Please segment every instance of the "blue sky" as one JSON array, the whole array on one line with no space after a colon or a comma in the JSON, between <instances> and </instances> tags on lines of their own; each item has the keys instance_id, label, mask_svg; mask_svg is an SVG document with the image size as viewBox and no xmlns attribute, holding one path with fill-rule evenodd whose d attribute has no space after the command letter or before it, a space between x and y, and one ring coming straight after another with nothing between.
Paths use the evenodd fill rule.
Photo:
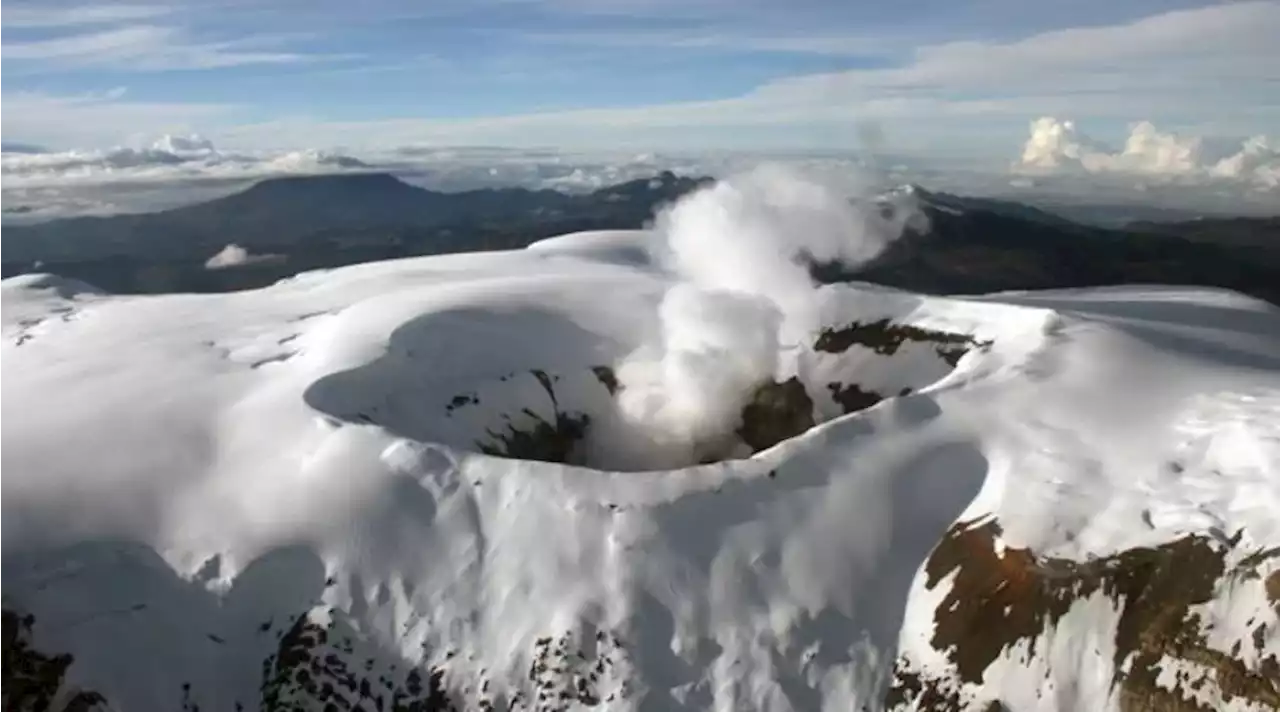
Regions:
<instances>
[{"instance_id":1,"label":"blue sky","mask_svg":"<svg viewBox=\"0 0 1280 712\"><path fill-rule=\"evenodd\" d=\"M1280 3L1167 0L1081 0L1051 4L1021 0L902 0L892 3L849 0L485 0L393 1L211 0L153 4L67 4L10 0L3 5L3 138L59 148L94 147L139 141L159 134L199 132L226 146L271 148L429 144L553 145L566 147L853 148L874 129L893 150L975 153L1017 150L1030 120L1045 115L1074 119L1095 134L1120 136L1133 121L1150 120L1168 129L1234 137L1280 130Z\"/></svg>"}]
</instances>

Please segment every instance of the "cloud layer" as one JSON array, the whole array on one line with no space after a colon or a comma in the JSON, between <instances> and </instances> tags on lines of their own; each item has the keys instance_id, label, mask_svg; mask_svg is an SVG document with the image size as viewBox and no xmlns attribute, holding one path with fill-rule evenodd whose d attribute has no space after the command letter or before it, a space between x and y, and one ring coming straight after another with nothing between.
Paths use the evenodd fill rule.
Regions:
<instances>
[{"instance_id":1,"label":"cloud layer","mask_svg":"<svg viewBox=\"0 0 1280 712\"><path fill-rule=\"evenodd\" d=\"M1202 137L1163 132L1148 120L1133 124L1122 148L1114 150L1080 132L1072 121L1043 116L1031 123L1030 132L1021 156L1014 165L1015 171L1032 174L1063 172L1127 175L1152 179L1175 180L1187 182L1226 181L1249 184L1260 190L1273 190L1280 187L1280 150L1271 139L1263 135L1252 136L1227 155L1211 149Z\"/></svg>"},{"instance_id":2,"label":"cloud layer","mask_svg":"<svg viewBox=\"0 0 1280 712\"><path fill-rule=\"evenodd\" d=\"M162 72L219 69L252 65L282 65L350 58L350 55L317 53L287 49L289 35L244 35L226 39L211 39L208 32L194 33L190 28L171 22L179 13L175 7L132 5L83 5L66 7L12 4L4 12L5 29L16 31L15 35L6 37L0 54L20 76L81 69L95 71L110 69L127 72Z\"/></svg>"},{"instance_id":3,"label":"cloud layer","mask_svg":"<svg viewBox=\"0 0 1280 712\"><path fill-rule=\"evenodd\" d=\"M0 156L6 224L62 217L159 210L227 195L259 179L285 175L355 171L390 172L420 187L443 191L506 187L584 192L669 171L682 175L724 177L745 172L764 162L782 163L832 183L856 175L868 176L882 188L909 183L961 194L1004 197L1044 205L1124 205L1202 213L1274 213L1280 194L1280 155L1273 140L1261 135L1224 145L1201 137L1162 131L1146 120L1133 124L1126 139L1113 148L1080 132L1073 122L1047 117L1035 120L1019 156L1017 134L1008 135L1004 156L1016 158L992 163L832 152L646 152L414 146L377 150L228 151L200 135L178 134L105 150L49 151L26 145ZM862 127L868 145L877 145L873 124Z\"/></svg>"},{"instance_id":4,"label":"cloud layer","mask_svg":"<svg viewBox=\"0 0 1280 712\"><path fill-rule=\"evenodd\" d=\"M577 151L469 146L449 147L409 146L360 152L358 157L344 150L305 149L286 151L225 151L200 135L165 135L153 141L103 150L50 151L24 146L3 153L0 162L5 191L101 186L247 180L286 174L355 171L389 171L425 188L447 191L514 186L582 193L667 171L685 175L724 175L746 169L772 156L759 153L702 153L696 154L611 151ZM786 158L816 170L838 171L847 169L851 161L836 155L806 157L793 155Z\"/></svg>"},{"instance_id":5,"label":"cloud layer","mask_svg":"<svg viewBox=\"0 0 1280 712\"><path fill-rule=\"evenodd\" d=\"M743 155L686 155L618 152L572 152L537 149L407 147L362 153L358 159L344 151L309 149L290 151L224 151L207 138L194 135L169 135L153 141L103 150L49 151L23 145L0 156L6 222L28 222L60 217L151 211L211 199L243 188L256 180L284 175L369 171L391 172L411 183L434 190L454 191L513 186L581 193L670 170L683 175L722 175L754 164L760 159ZM814 160L809 162L835 171L839 160Z\"/></svg>"},{"instance_id":6,"label":"cloud layer","mask_svg":"<svg viewBox=\"0 0 1280 712\"><path fill-rule=\"evenodd\" d=\"M153 211L218 197L247 186L250 182L275 176L373 170L373 166L341 152L312 149L289 151L222 151L209 139L196 135L165 135L154 141L105 149L50 151L33 146L8 147L0 156L0 174L3 178L4 221L9 222L29 222L64 217Z\"/></svg>"},{"instance_id":7,"label":"cloud layer","mask_svg":"<svg viewBox=\"0 0 1280 712\"><path fill-rule=\"evenodd\" d=\"M770 36L762 22L745 28L723 7L719 25L667 31L637 23L620 27L507 28L502 35L486 35L484 47L508 64L499 76L479 75L473 53L444 60L458 82L422 81L420 56L353 59L350 67L314 61L282 37L249 36L232 42L185 36L135 7L95 14L121 22L90 24L95 13L26 11L26 26L71 22L67 37L5 41L5 56L54 68L76 63L142 73L176 65L193 69L171 84L165 101L120 96L49 94L48 83L9 83L5 138L45 145L108 145L140 130L149 134L201 130L226 145L283 148L341 145L380 149L414 143L676 150L857 147L859 121L881 121L898 151L984 153L989 157L1003 148L1007 131L1038 115L1064 115L1109 122L1139 116L1175 117L1180 124L1206 126L1214 134L1248 135L1280 124L1274 69L1280 62L1280 2L1259 0L1168 10L1155 1L1103 11L1097 7L1061 13L1033 26L922 32L900 18L869 40L851 31L861 25L833 23ZM275 81L257 83L265 95L288 94L287 109L260 106L254 96L201 91L200 78L233 64L252 65ZM836 57L830 64L781 65L739 81L722 81L727 67L759 65L778 55ZM512 83L507 75L545 56L552 65ZM619 92L618 76L637 80L636 92ZM740 55L742 62L707 57L711 49ZM553 71L567 72L581 81L553 83ZM415 82L414 102L402 102L406 80ZM320 57L348 46L312 46ZM236 98L228 103L209 103L210 96Z\"/></svg>"},{"instance_id":8,"label":"cloud layer","mask_svg":"<svg viewBox=\"0 0 1280 712\"><path fill-rule=\"evenodd\" d=\"M870 67L788 76L768 81L733 97L635 106L469 118L464 121L392 121L379 124L389 137L409 130L429 140L518 141L619 143L646 140L658 145L724 146L727 141L792 148L802 145L856 147L861 141L854 124L874 120L886 125L896 146L910 150L964 153L966 143L991 151L1003 145L1004 137L990 131L994 121L1072 110L1075 115L1115 119L1147 114L1178 114L1222 126L1223 132L1252 131L1280 120L1277 103L1258 100L1274 93L1274 66L1280 65L1280 2L1244 2L1157 14L1122 24L1043 31L1010 41L988 40L947 41L903 46ZM358 126L324 121L289 121L239 129L247 140L257 132L291 125L300 132L347 134Z\"/></svg>"},{"instance_id":9,"label":"cloud layer","mask_svg":"<svg viewBox=\"0 0 1280 712\"><path fill-rule=\"evenodd\" d=\"M81 183L137 182L191 179L216 179L249 178L278 174L327 172L335 170L367 168L366 164L350 156L315 149L284 152L225 152L217 149L209 139L196 135L181 136L165 135L146 146L122 146L104 150L76 150L57 152L6 152L0 155L0 173L4 178L6 189L44 187Z\"/></svg>"}]
</instances>

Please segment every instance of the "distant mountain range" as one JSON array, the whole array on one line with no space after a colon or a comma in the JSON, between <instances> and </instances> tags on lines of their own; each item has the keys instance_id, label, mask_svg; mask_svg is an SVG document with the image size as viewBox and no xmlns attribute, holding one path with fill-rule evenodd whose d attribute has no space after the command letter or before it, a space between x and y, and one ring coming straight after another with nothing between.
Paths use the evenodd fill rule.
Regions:
<instances>
[{"instance_id":1,"label":"distant mountain range","mask_svg":"<svg viewBox=\"0 0 1280 712\"><path fill-rule=\"evenodd\" d=\"M301 271L392 258L469 251L519 248L543 238L581 230L641 227L661 206L710 181L662 173L648 179L636 180L582 194L515 188L443 193L415 187L391 175L375 173L289 177L264 180L239 193L202 203L153 213L73 218L5 228L3 275L7 276L38 270L81 279L112 292L226 291L261 286ZM234 269L206 270L206 262L232 243L252 254L272 254L282 259L249 262Z\"/></svg>"},{"instance_id":2,"label":"distant mountain range","mask_svg":"<svg viewBox=\"0 0 1280 712\"><path fill-rule=\"evenodd\" d=\"M643 227L660 207L712 180L662 173L650 179L635 180L581 195L517 188L444 193L414 187L389 174L372 173L267 179L238 194L156 213L67 219L5 228L3 276L41 270L79 279L116 293L137 293L226 291L263 286L300 271L392 258L464 251L520 248L545 237L583 230ZM853 271L837 264L816 265L813 272L824 280L862 279L919 291L957 293L1134 283L1192 284L1230 288L1280 304L1280 217L1131 223L1117 230L1079 223L1058 214L1017 202L950 195L910 186L928 217L929 228L913 230L874 262ZM225 269L207 269L206 261L232 243L251 255L272 255Z\"/></svg>"},{"instance_id":3,"label":"distant mountain range","mask_svg":"<svg viewBox=\"0 0 1280 712\"><path fill-rule=\"evenodd\" d=\"M45 152L46 148L32 144L12 142L4 142L0 144L0 152L9 153L25 153L32 154Z\"/></svg>"},{"instance_id":4,"label":"distant mountain range","mask_svg":"<svg viewBox=\"0 0 1280 712\"><path fill-rule=\"evenodd\" d=\"M1209 219L1164 223L1142 222L1111 229L1073 222L1056 214L1019 203L957 196L915 189L929 219L929 228L912 231L889 247L878 259L853 271L837 265L821 265L815 271L826 280L856 278L912 290L936 293L977 293L1010 290L1064 288L1126 284L1182 284L1230 288L1280 305L1280 217Z\"/></svg>"},{"instance_id":5,"label":"distant mountain range","mask_svg":"<svg viewBox=\"0 0 1280 712\"><path fill-rule=\"evenodd\" d=\"M1261 248L1274 247L1280 243L1280 215L1268 218L1221 218L1201 219L1174 223L1140 222L1130 223L1129 228L1133 230L1163 234L1170 234L1196 240Z\"/></svg>"}]
</instances>

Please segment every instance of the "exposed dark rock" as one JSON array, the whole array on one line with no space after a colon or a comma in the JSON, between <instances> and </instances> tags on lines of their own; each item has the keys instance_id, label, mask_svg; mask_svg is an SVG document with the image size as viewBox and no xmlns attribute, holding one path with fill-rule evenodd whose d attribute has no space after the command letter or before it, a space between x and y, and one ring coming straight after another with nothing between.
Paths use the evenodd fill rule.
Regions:
<instances>
[{"instance_id":1,"label":"exposed dark rock","mask_svg":"<svg viewBox=\"0 0 1280 712\"><path fill-rule=\"evenodd\" d=\"M873 406L883 400L882 396L872 391L864 390L856 384L843 384L835 382L828 384L828 389L831 393L833 398L842 408L845 414L856 412Z\"/></svg>"},{"instance_id":2,"label":"exposed dark rock","mask_svg":"<svg viewBox=\"0 0 1280 712\"><path fill-rule=\"evenodd\" d=\"M537 369L529 371L546 393L551 405L551 415L528 408L502 415L503 424L485 429L486 437L473 442L482 453L501 457L573 464L588 464L578 460L581 442L587 437L593 414L562 409L555 387L560 377ZM803 433L817 424L813 399L797 376L786 381L760 384L740 413L740 423L734 431L739 440L699 443L695 460L699 465L723 461L734 448L743 442L755 453ZM893 355L907 341L931 344L940 359L952 365L972 347L988 345L967 335L942 332L882 320L866 324L855 323L841 329L825 329L818 337L814 349L838 354L858 343L882 354ZM853 383L831 382L826 387L846 414L867 408L887 397ZM597 365L590 370L598 382L614 397L622 388L612 367ZM464 407L478 400L473 392L457 395L449 407ZM898 388L896 395L910 394L911 387Z\"/></svg>"},{"instance_id":3,"label":"exposed dark rock","mask_svg":"<svg viewBox=\"0 0 1280 712\"><path fill-rule=\"evenodd\" d=\"M477 444L480 451L486 454L500 457L558 463L571 463L576 446L585 438L590 419L586 414L570 414L557 413L555 422L549 422L527 409L526 414L535 422L523 429L510 424L506 433L487 430L493 441Z\"/></svg>"},{"instance_id":4,"label":"exposed dark rock","mask_svg":"<svg viewBox=\"0 0 1280 712\"><path fill-rule=\"evenodd\" d=\"M466 406L478 404L479 400L477 394L473 393L462 393L454 396L445 407L446 414L451 414L455 411Z\"/></svg>"},{"instance_id":5,"label":"exposed dark rock","mask_svg":"<svg viewBox=\"0 0 1280 712\"><path fill-rule=\"evenodd\" d=\"M322 625L312 620L310 614L302 614L280 640L276 654L263 661L261 712L280 712L311 709L338 710L366 709L389 710L393 712L458 712L459 708L445 690L444 669L411 667L401 679L398 675L371 676L372 659L362 672L348 664L353 642L337 632L332 624ZM338 656L333 650L343 651L346 655Z\"/></svg>"},{"instance_id":6,"label":"exposed dark rock","mask_svg":"<svg viewBox=\"0 0 1280 712\"><path fill-rule=\"evenodd\" d=\"M456 675L445 666L462 657L457 650L447 651L441 664L386 665L387 673L375 676L376 659L367 659L364 665L349 664L354 632L335 625L319 625L303 615L281 642L278 653L266 661L262 710L271 712L318 709L329 710L387 710L391 712L461 712L465 710L516 712L560 712L599 705L603 695L626 696L625 685L614 670L627 656L615 634L608 630L586 631L539 638L533 646L527 680L512 682L504 695L495 695L483 669L476 675ZM334 655L335 650L345 651L345 656ZM395 671L408 667L402 677Z\"/></svg>"},{"instance_id":7,"label":"exposed dark rock","mask_svg":"<svg viewBox=\"0 0 1280 712\"><path fill-rule=\"evenodd\" d=\"M886 702L890 709L949 710L965 709L958 696L960 683L980 683L989 665L1008 647L1025 640L1030 654L1036 653L1036 640L1046 628L1055 625L1077 601L1101 591L1116 602L1121 615L1115 632L1114 685L1119 687L1121 708L1127 712L1154 710L1210 712L1189 693L1195 684L1181 679L1171 688L1155 684L1165 659L1177 659L1198 666L1225 699L1241 698L1265 708L1280 708L1280 681L1275 654L1266 656L1258 643L1256 667L1208 646L1201 631L1201 620L1192 607L1210 600L1225 587L1256 573L1260 561L1224 572L1224 557L1228 548L1215 538L1192 534L1156 547L1139 547L1088 562L1039 557L1029 550L996 545L1002 530L995 521L957 523L939 543L925 565L930 590L954 573L948 592L936 609L932 647L947 654L956 678L930 679L899 662ZM994 700L972 702L968 709L980 709ZM1264 625L1280 625L1275 619Z\"/></svg>"},{"instance_id":8,"label":"exposed dark rock","mask_svg":"<svg viewBox=\"0 0 1280 712\"><path fill-rule=\"evenodd\" d=\"M742 424L737 431L739 435L753 450L758 452L806 431L814 426L813 402L798 378L794 377L782 383L771 382L760 386L742 411Z\"/></svg>"},{"instance_id":9,"label":"exposed dark rock","mask_svg":"<svg viewBox=\"0 0 1280 712\"><path fill-rule=\"evenodd\" d=\"M531 708L540 712L557 712L582 706L594 707L600 704L607 685L619 682L605 672L621 662L625 654L617 637L608 631L600 630L594 635L574 636L567 632L554 641L551 637L538 638L527 677L535 690L538 702ZM511 709L526 709L513 705Z\"/></svg>"},{"instance_id":10,"label":"exposed dark rock","mask_svg":"<svg viewBox=\"0 0 1280 712\"><path fill-rule=\"evenodd\" d=\"M489 440L476 441L476 447L485 454L508 458L560 463L573 463L577 446L586 436L592 418L586 413L561 411L554 386L555 377L536 369L530 372L548 394L553 408L553 420L549 421L529 408L521 409L526 423L521 426L508 422L504 431L496 431L491 428L486 429Z\"/></svg>"},{"instance_id":11,"label":"exposed dark rock","mask_svg":"<svg viewBox=\"0 0 1280 712\"><path fill-rule=\"evenodd\" d=\"M990 342L980 342L971 336L921 328L912 325L896 324L887 318L867 323L854 322L842 328L825 328L819 335L814 345L815 350L830 353L843 353L854 345L863 346L881 355L894 355L904 342L935 343L938 354L954 367L962 355L973 347L990 345Z\"/></svg>"},{"instance_id":12,"label":"exposed dark rock","mask_svg":"<svg viewBox=\"0 0 1280 712\"><path fill-rule=\"evenodd\" d=\"M906 343L931 343L938 358L954 369L962 357L972 349L989 347L992 342L978 340L972 336L922 328L910 325L896 324L887 319L867 323L855 322L840 328L827 328L820 332L814 344L815 351L839 354L856 345L869 349L880 355L893 356ZM831 382L826 385L834 400L846 414L863 410L875 405L888 396L864 388L856 383ZM895 395L906 396L912 392L912 387L902 387Z\"/></svg>"},{"instance_id":13,"label":"exposed dark rock","mask_svg":"<svg viewBox=\"0 0 1280 712\"><path fill-rule=\"evenodd\" d=\"M63 712L86 712L106 708L106 700L101 694L88 690L64 690L65 675L75 659L71 654L49 654L36 650L32 644L32 628L36 620L34 616L5 608L3 612L3 666L0 690L0 706L7 712L44 712L52 710ZM60 693L67 698L57 709L52 705Z\"/></svg>"},{"instance_id":14,"label":"exposed dark rock","mask_svg":"<svg viewBox=\"0 0 1280 712\"><path fill-rule=\"evenodd\" d=\"M604 385L611 395L616 395L620 386L619 382L613 369L607 366L595 366L592 369L598 380Z\"/></svg>"}]
</instances>

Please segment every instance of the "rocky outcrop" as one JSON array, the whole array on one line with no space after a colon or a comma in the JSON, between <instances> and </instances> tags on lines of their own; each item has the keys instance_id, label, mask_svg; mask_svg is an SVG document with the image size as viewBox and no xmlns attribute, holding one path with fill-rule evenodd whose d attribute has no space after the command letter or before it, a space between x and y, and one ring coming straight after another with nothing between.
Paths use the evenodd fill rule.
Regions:
<instances>
[{"instance_id":1,"label":"rocky outcrop","mask_svg":"<svg viewBox=\"0 0 1280 712\"><path fill-rule=\"evenodd\" d=\"M88 712L106 709L106 699L100 694L90 690L73 689L65 683L66 673L75 660L71 654L49 654L36 649L32 641L32 628L36 620L34 616L5 608L3 612L3 666L0 705L4 710L14 712Z\"/></svg>"},{"instance_id":2,"label":"rocky outcrop","mask_svg":"<svg viewBox=\"0 0 1280 712\"><path fill-rule=\"evenodd\" d=\"M854 322L842 328L825 328L814 343L815 350L830 353L842 353L855 345L863 346L881 355L894 355L904 343L926 343L933 344L939 357L953 367L957 365L961 357L971 349L990 346L991 341L980 341L969 335L932 330L904 324L895 324L886 318L877 321L864 323Z\"/></svg>"},{"instance_id":3,"label":"rocky outcrop","mask_svg":"<svg viewBox=\"0 0 1280 712\"><path fill-rule=\"evenodd\" d=\"M530 372L550 398L553 414L550 421L527 407L519 411L524 417L519 425L510 422L510 415L505 415L507 422L503 430L486 429L487 438L476 442L476 447L485 454L509 458L561 463L575 463L575 450L586 436L591 420L590 414L562 409L554 385L560 378L544 371L535 369ZM478 404L478 399L472 394L466 404ZM608 388L608 382L596 371L597 378ZM451 406L459 402L460 395L451 402Z\"/></svg>"},{"instance_id":4,"label":"rocky outcrop","mask_svg":"<svg viewBox=\"0 0 1280 712\"><path fill-rule=\"evenodd\" d=\"M936 547L925 565L928 589L950 586L936 607L931 646L947 656L946 672L920 670L907 657L900 657L885 705L890 710L1005 710L1003 700L975 699L971 694L998 659L1020 645L1029 657L1050 654L1043 647L1046 633L1054 630L1073 607L1098 593L1112 600L1119 614L1115 629L1106 633L1114 642L1112 690L1123 712L1158 710L1210 712L1216 707L1206 700L1238 700L1265 709L1280 709L1280 659L1267 641L1280 635L1280 572L1272 560L1280 551L1255 552L1228 568L1227 561L1240 541L1195 534L1152 547L1136 547L1113 555L1083 562L1039 556L1031 550L1004 546L998 521L957 523ZM1253 618L1253 634L1225 652L1209 645L1198 607L1218 598L1234 587L1250 581L1265 587L1271 610ZM1264 566L1274 569L1263 580ZM1243 645L1255 648L1243 656Z\"/></svg>"},{"instance_id":5,"label":"rocky outcrop","mask_svg":"<svg viewBox=\"0 0 1280 712\"><path fill-rule=\"evenodd\" d=\"M743 407L741 415L742 424L737 431L742 440L756 452L766 449L782 441L799 435L815 425L813 401L806 392L804 384L795 376L785 382L764 384L757 389L748 403Z\"/></svg>"},{"instance_id":6,"label":"rocky outcrop","mask_svg":"<svg viewBox=\"0 0 1280 712\"><path fill-rule=\"evenodd\" d=\"M529 668L524 680L492 680L483 675L455 674L450 663L464 656L455 649L436 657L424 649L421 660L404 661L394 652L382 650L331 612L317 609L299 616L281 638L276 653L263 661L262 712L365 709L389 712L561 712L615 702L631 694L625 679L629 664L622 641L611 631L577 632L537 638L528 654Z\"/></svg>"},{"instance_id":7,"label":"rocky outcrop","mask_svg":"<svg viewBox=\"0 0 1280 712\"><path fill-rule=\"evenodd\" d=\"M388 665L378 656L357 648L361 643L353 631L344 631L333 618L321 623L313 611L299 616L281 638L276 653L263 661L262 695L260 709L264 712L280 712L317 709L324 710L368 709L392 712L459 712L443 688L444 671L436 667L419 668L411 665Z\"/></svg>"}]
</instances>

